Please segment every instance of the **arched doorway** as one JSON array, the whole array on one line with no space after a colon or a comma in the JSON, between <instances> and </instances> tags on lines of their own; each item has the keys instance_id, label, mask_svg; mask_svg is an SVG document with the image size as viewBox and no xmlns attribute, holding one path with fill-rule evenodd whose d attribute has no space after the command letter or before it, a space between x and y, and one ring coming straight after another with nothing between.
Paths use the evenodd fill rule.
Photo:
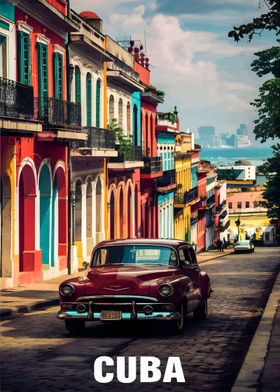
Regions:
<instances>
[{"instance_id":1,"label":"arched doorway","mask_svg":"<svg viewBox=\"0 0 280 392\"><path fill-rule=\"evenodd\" d=\"M119 237L120 239L124 238L124 222L125 224L124 217L124 198L123 189L124 188L120 187L119 194Z\"/></svg>"},{"instance_id":2,"label":"arched doorway","mask_svg":"<svg viewBox=\"0 0 280 392\"><path fill-rule=\"evenodd\" d=\"M74 242L80 242L82 238L82 188L82 184L80 180L78 180L75 185L75 196L74 217Z\"/></svg>"},{"instance_id":3,"label":"arched doorway","mask_svg":"<svg viewBox=\"0 0 280 392\"><path fill-rule=\"evenodd\" d=\"M50 258L51 254L50 250L51 242L51 189L51 175L49 166L46 164L44 164L40 172L39 182L40 200L40 248L42 252L42 263L45 267L50 265Z\"/></svg>"},{"instance_id":4,"label":"arched doorway","mask_svg":"<svg viewBox=\"0 0 280 392\"><path fill-rule=\"evenodd\" d=\"M114 239L115 237L115 197L113 189L111 192L109 205L110 205L109 217L110 221L110 239Z\"/></svg>"},{"instance_id":5,"label":"arched doorway","mask_svg":"<svg viewBox=\"0 0 280 392\"><path fill-rule=\"evenodd\" d=\"M10 178L7 176L3 176L1 180L1 186L0 203L1 207L0 209L1 213L0 230L1 242L0 244L1 248L0 253L1 258L0 263L0 276L4 278L12 276L11 248L11 239L12 235L11 230L11 218L12 220L11 211L11 191Z\"/></svg>"},{"instance_id":6,"label":"arched doorway","mask_svg":"<svg viewBox=\"0 0 280 392\"><path fill-rule=\"evenodd\" d=\"M67 254L67 207L66 190L66 186L65 173L63 167L58 167L55 174L53 182L52 212L52 251L51 266L55 266L57 261L61 258L61 263L56 267L60 267L60 269L66 268L67 264L66 256Z\"/></svg>"},{"instance_id":7,"label":"arched doorway","mask_svg":"<svg viewBox=\"0 0 280 392\"><path fill-rule=\"evenodd\" d=\"M134 208L135 212L135 222L135 237L137 238L139 237L138 218L138 187L139 186L135 185L134 192L134 196L135 204Z\"/></svg>"},{"instance_id":8,"label":"arched doorway","mask_svg":"<svg viewBox=\"0 0 280 392\"><path fill-rule=\"evenodd\" d=\"M93 246L93 229L92 231L93 226L92 217L93 217L92 198L92 185L90 179L87 181L86 192L86 242L87 248L86 252L87 256L90 256Z\"/></svg>"},{"instance_id":9,"label":"arched doorway","mask_svg":"<svg viewBox=\"0 0 280 392\"><path fill-rule=\"evenodd\" d=\"M34 271L35 253L35 209L36 187L34 173L30 165L25 165L22 170L19 181L19 268L20 272Z\"/></svg>"},{"instance_id":10,"label":"arched doorway","mask_svg":"<svg viewBox=\"0 0 280 392\"><path fill-rule=\"evenodd\" d=\"M95 208L96 218L96 242L98 242L102 240L103 228L103 200L102 183L100 177L97 178L96 189L96 204Z\"/></svg>"},{"instance_id":11,"label":"arched doorway","mask_svg":"<svg viewBox=\"0 0 280 392\"><path fill-rule=\"evenodd\" d=\"M128 186L127 201L127 228L128 238L132 238L133 234L133 230L132 213L132 195L131 186Z\"/></svg>"}]
</instances>

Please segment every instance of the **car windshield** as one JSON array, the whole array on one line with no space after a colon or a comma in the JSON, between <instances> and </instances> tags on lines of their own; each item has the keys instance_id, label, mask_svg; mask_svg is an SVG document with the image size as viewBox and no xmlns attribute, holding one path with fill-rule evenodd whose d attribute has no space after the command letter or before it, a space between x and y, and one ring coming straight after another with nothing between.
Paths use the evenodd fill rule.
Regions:
<instances>
[{"instance_id":1,"label":"car windshield","mask_svg":"<svg viewBox=\"0 0 280 392\"><path fill-rule=\"evenodd\" d=\"M177 259L175 251L171 247L157 246L133 245L124 245L120 246L113 246L98 248L94 253L92 262L92 266L108 265L117 264L154 264L170 266L177 266Z\"/></svg>"},{"instance_id":2,"label":"car windshield","mask_svg":"<svg viewBox=\"0 0 280 392\"><path fill-rule=\"evenodd\" d=\"M241 246L245 246L249 245L249 241L247 240L245 241L238 241L236 244L236 245Z\"/></svg>"}]
</instances>

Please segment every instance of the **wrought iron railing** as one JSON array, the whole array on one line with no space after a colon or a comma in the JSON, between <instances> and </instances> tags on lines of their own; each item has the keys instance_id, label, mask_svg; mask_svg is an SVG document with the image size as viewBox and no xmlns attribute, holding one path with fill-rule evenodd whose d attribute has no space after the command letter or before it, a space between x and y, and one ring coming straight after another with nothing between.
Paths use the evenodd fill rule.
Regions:
<instances>
[{"instance_id":1,"label":"wrought iron railing","mask_svg":"<svg viewBox=\"0 0 280 392\"><path fill-rule=\"evenodd\" d=\"M100 150L109 149L115 149L116 145L116 139L115 132L111 130L107 129L92 127L90 128L84 128L83 131L87 133L87 140L83 141L79 141L75 140L72 144L72 148L78 149L79 148L87 148Z\"/></svg>"},{"instance_id":2,"label":"wrought iron railing","mask_svg":"<svg viewBox=\"0 0 280 392\"><path fill-rule=\"evenodd\" d=\"M196 186L188 191L184 192L176 192L174 198L174 203L177 204L186 204L194 200L198 197L198 189Z\"/></svg>"},{"instance_id":3,"label":"wrought iron railing","mask_svg":"<svg viewBox=\"0 0 280 392\"><path fill-rule=\"evenodd\" d=\"M176 183L176 178L175 171L173 168L172 170L164 171L162 177L160 177L157 179L157 183L158 187L163 187Z\"/></svg>"},{"instance_id":4,"label":"wrought iron railing","mask_svg":"<svg viewBox=\"0 0 280 392\"><path fill-rule=\"evenodd\" d=\"M45 125L53 127L72 128L77 132L81 127L81 105L76 103L66 101L55 98L42 97L38 97L34 99L35 112L35 116L37 120L42 121Z\"/></svg>"},{"instance_id":5,"label":"wrought iron railing","mask_svg":"<svg viewBox=\"0 0 280 392\"><path fill-rule=\"evenodd\" d=\"M130 145L132 146L126 146L125 148L117 144L116 148L118 151L118 157L109 158L111 162L137 161L142 161L143 159L142 153L142 149L141 147Z\"/></svg>"},{"instance_id":6,"label":"wrought iron railing","mask_svg":"<svg viewBox=\"0 0 280 392\"><path fill-rule=\"evenodd\" d=\"M0 77L0 117L19 118L32 120L34 118L33 97L33 87L29 86L7 79Z\"/></svg>"},{"instance_id":7,"label":"wrought iron railing","mask_svg":"<svg viewBox=\"0 0 280 392\"><path fill-rule=\"evenodd\" d=\"M144 160L144 167L142 170L143 173L149 173L147 174L157 173L161 171L162 171L162 161L161 157L145 157Z\"/></svg>"}]
</instances>

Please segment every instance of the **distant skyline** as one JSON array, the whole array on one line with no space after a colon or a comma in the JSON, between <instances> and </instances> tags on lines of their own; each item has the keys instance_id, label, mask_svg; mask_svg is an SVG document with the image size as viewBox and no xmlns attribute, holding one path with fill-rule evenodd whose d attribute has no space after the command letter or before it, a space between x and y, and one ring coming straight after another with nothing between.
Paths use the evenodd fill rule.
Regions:
<instances>
[{"instance_id":1,"label":"distant skyline","mask_svg":"<svg viewBox=\"0 0 280 392\"><path fill-rule=\"evenodd\" d=\"M234 133L241 123L245 123L250 131L254 128L253 121L256 117L256 113L250 104L258 94L258 88L264 82L251 71L250 65L254 58L254 52L261 50L274 44L274 39L268 34L256 38L249 44L246 39L238 45L226 36L233 26L248 22L254 17L267 11L267 7L263 1L255 0L187 0L107 0L105 4L103 0L71 0L71 7L78 12L89 10L94 11L104 20L104 33L115 37L129 37L141 40L146 47L146 52L150 60L152 75L152 83L166 94L165 104L159 106L160 111L170 111L177 105L182 131L188 128L194 133L200 125L214 125L217 133L225 132Z\"/></svg>"}]
</instances>

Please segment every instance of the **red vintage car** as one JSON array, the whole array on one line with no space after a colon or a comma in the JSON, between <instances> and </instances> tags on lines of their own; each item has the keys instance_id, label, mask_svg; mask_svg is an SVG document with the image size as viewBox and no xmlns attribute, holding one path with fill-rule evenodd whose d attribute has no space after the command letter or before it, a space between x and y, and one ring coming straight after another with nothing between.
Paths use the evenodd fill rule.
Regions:
<instances>
[{"instance_id":1,"label":"red vintage car","mask_svg":"<svg viewBox=\"0 0 280 392\"><path fill-rule=\"evenodd\" d=\"M58 319L64 319L67 330L71 333L78 333L84 329L86 321L155 320L163 320L170 323L177 331L183 330L186 315L192 312L196 318L204 319L207 315L207 301L211 292L209 276L200 270L195 253L191 245L184 241L178 240L136 239L105 241L98 244L93 251L89 270L86 277L75 278L64 281L59 288L61 309L58 313Z\"/></svg>"}]
</instances>

